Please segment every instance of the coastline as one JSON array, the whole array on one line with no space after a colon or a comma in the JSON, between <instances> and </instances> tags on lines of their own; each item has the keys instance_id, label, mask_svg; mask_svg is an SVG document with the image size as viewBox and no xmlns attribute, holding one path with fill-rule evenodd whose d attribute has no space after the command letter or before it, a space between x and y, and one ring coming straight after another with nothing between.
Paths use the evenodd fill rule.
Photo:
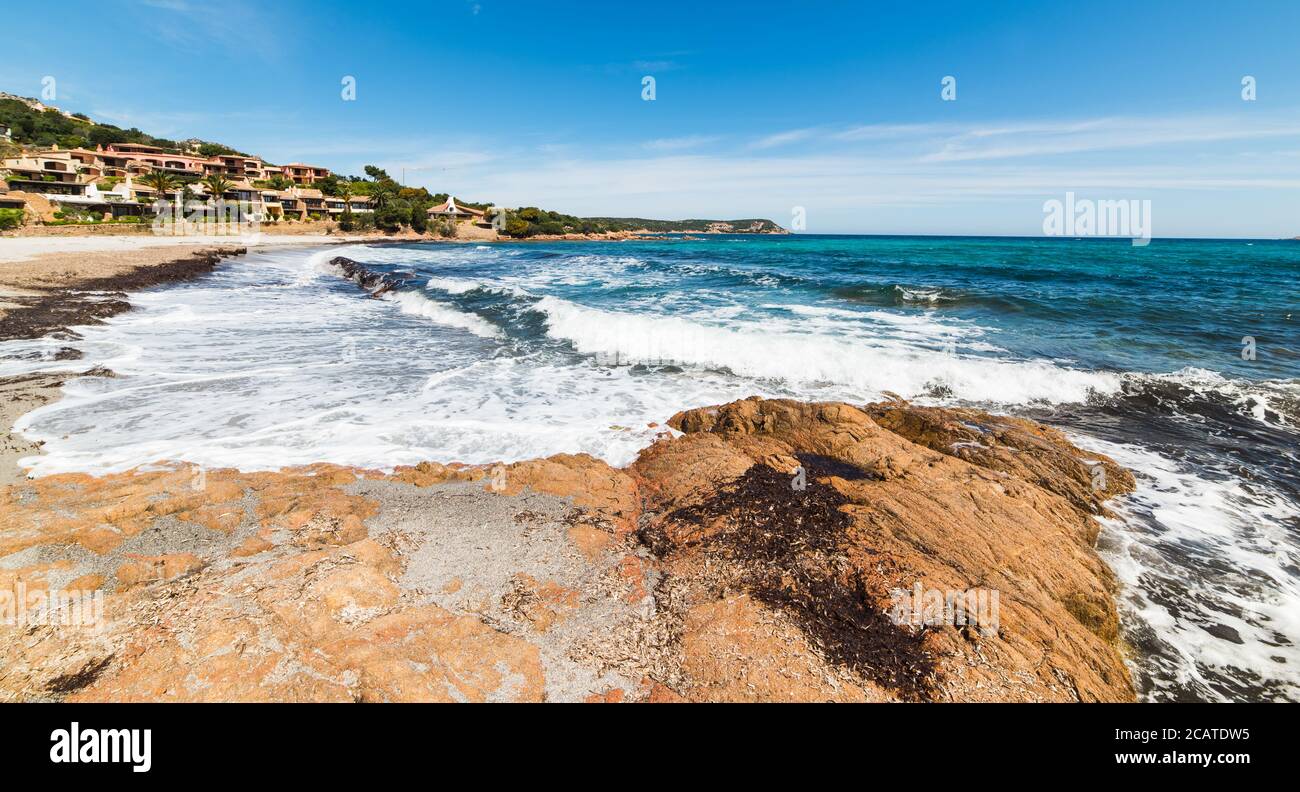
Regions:
<instances>
[{"instance_id":1,"label":"coastline","mask_svg":"<svg viewBox=\"0 0 1300 792\"><path fill-rule=\"evenodd\" d=\"M227 236L184 239L106 235L100 236L0 237L0 341L69 336L71 326L95 323L131 308L124 293L196 277L211 271L222 260L247 253L250 248ZM0 376L0 488L25 478L16 460L39 453L41 448L12 431L15 423L22 415L57 399L64 380L84 373L71 371ZM289 247L312 247L396 240L388 236L264 235L252 251ZM81 356L69 347L55 359L74 361ZM104 371L98 374L112 377L112 372Z\"/></svg>"},{"instance_id":2,"label":"coastline","mask_svg":"<svg viewBox=\"0 0 1300 792\"><path fill-rule=\"evenodd\" d=\"M436 237L405 233L343 234L312 231L302 233L257 235L255 244L244 244L238 236L162 237L140 234L113 233L32 235L19 233L0 235L0 341L66 334L71 326L96 322L131 308L124 293L205 274L221 260L249 252L281 248L416 242L463 244L609 240L630 241L655 238L624 231L605 235L577 235L491 240ZM5 398L0 407L0 488L25 478L16 461L40 452L40 447L13 432L14 423L23 415L58 398L62 383L80 372L27 374L0 378L0 392ZM75 360L79 356L70 347L60 359Z\"/></svg>"},{"instance_id":3,"label":"coastline","mask_svg":"<svg viewBox=\"0 0 1300 792\"><path fill-rule=\"evenodd\" d=\"M219 261L250 252L280 248L416 242L463 244L574 241L631 241L656 239L652 233L617 232L601 235L538 236L526 239L501 238L497 239L447 238L407 233L344 234L311 230L302 233L257 235L252 245L229 236L161 237L139 233L104 233L99 228L96 233L35 235L20 233L0 234L0 341L64 335L71 326L96 322L131 308L124 293L198 276L210 271ZM58 398L64 380L84 374L74 371L0 377L0 392L5 398L0 407L0 488L25 478L16 460L40 453L40 447L13 432L14 423L23 415ZM80 356L70 347L60 359L75 360Z\"/></svg>"},{"instance_id":4,"label":"coastline","mask_svg":"<svg viewBox=\"0 0 1300 792\"><path fill-rule=\"evenodd\" d=\"M104 593L107 619L101 631L0 629L0 645L16 662L0 671L0 698L12 700L297 700L840 701L1129 701L1135 694L1122 658L1113 575L1093 549L1105 499L1132 489L1133 477L1106 457L1110 489L1092 492L1081 452L1060 434L1031 422L973 411L913 407L905 402L860 406L755 399L679 412L663 435L628 468L614 468L588 455L562 455L505 465L464 466L431 461L385 473L322 464L265 473L205 470L199 485L188 465L94 477L74 473L26 481L16 469L16 458L39 450L6 432L0 490L7 514L0 522L0 585ZM8 274L3 283L27 301L3 317L11 331L47 332L131 309L121 292L202 275L244 248L157 247L97 258L82 252L32 259L40 272L56 266L65 283ZM1002 615L961 625L892 624L886 617L894 591L999 591ZM4 425L54 398L68 373L6 378ZM790 470L807 466L807 490L791 489ZM445 659L416 672L410 664L429 653ZM239 651L195 654L195 643Z\"/></svg>"}]
</instances>

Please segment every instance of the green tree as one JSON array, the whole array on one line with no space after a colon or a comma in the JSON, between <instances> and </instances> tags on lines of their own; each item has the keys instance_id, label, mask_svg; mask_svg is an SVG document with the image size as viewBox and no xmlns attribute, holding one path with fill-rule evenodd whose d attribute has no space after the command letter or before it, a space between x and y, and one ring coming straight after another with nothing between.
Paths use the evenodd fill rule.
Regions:
<instances>
[{"instance_id":1,"label":"green tree","mask_svg":"<svg viewBox=\"0 0 1300 792\"><path fill-rule=\"evenodd\" d=\"M223 155L245 156L243 154L227 146L217 143L205 142L200 145L198 150L201 156L208 157L213 157Z\"/></svg>"},{"instance_id":2,"label":"green tree","mask_svg":"<svg viewBox=\"0 0 1300 792\"><path fill-rule=\"evenodd\" d=\"M370 194L371 202L371 207L377 212L388 207L389 205L397 200L397 192L389 182L379 181L373 183Z\"/></svg>"},{"instance_id":3,"label":"green tree","mask_svg":"<svg viewBox=\"0 0 1300 792\"><path fill-rule=\"evenodd\" d=\"M401 226L411 224L412 208L409 202L395 196L395 192L384 200L381 206L373 207L372 215L378 229L389 232L399 230ZM375 196L372 195L372 203Z\"/></svg>"},{"instance_id":4,"label":"green tree","mask_svg":"<svg viewBox=\"0 0 1300 792\"><path fill-rule=\"evenodd\" d=\"M337 197L341 181L337 175L332 174L322 179L318 180L311 185L313 188L321 190L323 194L328 196Z\"/></svg>"},{"instance_id":5,"label":"green tree","mask_svg":"<svg viewBox=\"0 0 1300 792\"><path fill-rule=\"evenodd\" d=\"M233 185L231 181L221 174L214 173L204 177L201 181L207 189L210 197L215 201L220 199Z\"/></svg>"},{"instance_id":6,"label":"green tree","mask_svg":"<svg viewBox=\"0 0 1300 792\"><path fill-rule=\"evenodd\" d=\"M353 192L351 182L347 180L341 180L338 185L337 190L337 196L344 201L344 208L339 223L340 230L345 231L352 231L355 226L353 215L350 202L353 196Z\"/></svg>"},{"instance_id":7,"label":"green tree","mask_svg":"<svg viewBox=\"0 0 1300 792\"><path fill-rule=\"evenodd\" d=\"M423 235L428 229L428 207L418 202L416 202L411 205L409 223L412 230Z\"/></svg>"},{"instance_id":8,"label":"green tree","mask_svg":"<svg viewBox=\"0 0 1300 792\"><path fill-rule=\"evenodd\" d=\"M87 137L90 145L109 145L113 143L127 142L123 131L116 127L109 125L98 125L90 130Z\"/></svg>"},{"instance_id":9,"label":"green tree","mask_svg":"<svg viewBox=\"0 0 1300 792\"><path fill-rule=\"evenodd\" d=\"M152 170L142 178L142 182L156 191L157 198L164 199L168 193L177 192L180 185L179 180L173 175L163 170Z\"/></svg>"}]
</instances>

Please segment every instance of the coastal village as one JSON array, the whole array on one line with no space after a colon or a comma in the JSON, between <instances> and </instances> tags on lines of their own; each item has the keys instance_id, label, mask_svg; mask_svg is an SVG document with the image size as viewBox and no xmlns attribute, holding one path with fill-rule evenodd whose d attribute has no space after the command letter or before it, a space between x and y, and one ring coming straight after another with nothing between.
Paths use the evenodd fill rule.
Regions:
<instances>
[{"instance_id":1,"label":"coastal village","mask_svg":"<svg viewBox=\"0 0 1300 792\"><path fill-rule=\"evenodd\" d=\"M255 215L269 222L291 221L306 222L338 220L347 213L366 213L372 211L370 195L340 196L326 195L318 185L332 175L328 168L297 162L277 166L255 156L224 154L204 157L196 152L184 154L142 144L116 143L105 146L60 150L57 145L44 150L25 151L19 156L0 160L5 176L0 190L0 209L18 209L36 222L49 223L75 216L106 222L149 216L156 199L185 194L202 202L217 198L247 204ZM458 205L453 196L426 211L431 218L486 225L484 210ZM147 183L149 174L161 172L174 177L175 191L159 197L159 189ZM213 195L213 185L225 186L220 196Z\"/></svg>"},{"instance_id":2,"label":"coastal village","mask_svg":"<svg viewBox=\"0 0 1300 792\"><path fill-rule=\"evenodd\" d=\"M276 165L261 158L195 139L164 146L125 140L73 146L21 144L12 127L0 122L0 140L5 156L0 156L0 214L6 215L0 230L27 227L138 225L155 215L159 199L182 205L213 205L217 199L238 204L244 212L261 222L323 224L325 229L350 227L352 217L373 214L378 200L360 186L360 179L343 177L322 166L298 162ZM464 205L449 195L420 210L428 222L473 237L492 232L487 207ZM46 118L55 117L85 126L115 129L29 98L0 93L0 99L19 104Z\"/></svg>"},{"instance_id":3,"label":"coastal village","mask_svg":"<svg viewBox=\"0 0 1300 792\"><path fill-rule=\"evenodd\" d=\"M17 156L0 159L0 210L21 211L23 224L61 225L66 224L139 223L152 216L158 199L206 203L217 198L239 203L262 222L339 223L348 215L362 215L374 211L371 195L330 195L321 187L336 176L326 167L298 162L276 165L256 156L237 154L201 155L196 146L185 153L139 143L112 143L91 149L50 147L23 151ZM443 223L451 236L480 239L497 237L496 213L511 211L460 203L451 195L425 210L429 224ZM705 221L702 228L686 229L696 233L782 233L771 221L753 220L743 222ZM158 181L150 176L167 173L173 186L159 194ZM526 209L519 214L535 221L542 210ZM634 233L653 233L642 228Z\"/></svg>"},{"instance_id":4,"label":"coastal village","mask_svg":"<svg viewBox=\"0 0 1300 792\"><path fill-rule=\"evenodd\" d=\"M143 144L117 143L90 149L61 150L56 146L0 161L6 172L6 189L0 197L0 207L26 209L46 220L58 213L93 213L107 220L146 215L147 206L158 198L158 191L144 182L145 175L159 171L171 174L201 199L214 198L203 178L215 175L224 177L230 185L221 198L252 203L268 217L304 220L318 220L342 214L346 206L359 213L370 210L368 195L347 199L328 197L312 185L331 174L326 168L296 162L277 167L258 158L235 155L203 156L170 152Z\"/></svg>"}]
</instances>

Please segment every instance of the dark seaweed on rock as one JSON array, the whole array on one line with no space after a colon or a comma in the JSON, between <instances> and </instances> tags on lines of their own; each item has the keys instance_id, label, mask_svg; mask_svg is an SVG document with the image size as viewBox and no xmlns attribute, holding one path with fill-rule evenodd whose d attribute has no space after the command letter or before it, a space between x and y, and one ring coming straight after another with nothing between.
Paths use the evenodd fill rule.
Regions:
<instances>
[{"instance_id":1,"label":"dark seaweed on rock","mask_svg":"<svg viewBox=\"0 0 1300 792\"><path fill-rule=\"evenodd\" d=\"M871 478L867 472L837 460L806 454L797 456L807 473L806 490L793 489L790 475L759 463L703 502L680 509L641 531L640 538L660 558L693 546L735 564L740 586L763 604L786 613L827 660L850 669L891 690L907 701L933 700L937 681L937 661L923 646L925 631L913 633L889 620L885 580L871 580L845 558L846 536L853 518L841 508L850 501L831 485L816 479L829 476L851 479ZM674 542L664 530L671 524L678 541ZM681 531L682 525L697 526L695 531Z\"/></svg>"},{"instance_id":2,"label":"dark seaweed on rock","mask_svg":"<svg viewBox=\"0 0 1300 792\"><path fill-rule=\"evenodd\" d=\"M58 695L64 695L73 693L94 683L109 666L114 658L113 654L96 661L92 660L87 662L81 669L73 673L57 676L50 680L47 686L47 692Z\"/></svg>"}]
</instances>

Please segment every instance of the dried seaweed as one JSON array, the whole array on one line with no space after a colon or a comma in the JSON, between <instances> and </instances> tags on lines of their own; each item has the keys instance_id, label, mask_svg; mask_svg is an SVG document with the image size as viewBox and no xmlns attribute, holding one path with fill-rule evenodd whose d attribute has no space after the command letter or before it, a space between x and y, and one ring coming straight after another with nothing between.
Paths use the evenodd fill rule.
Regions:
<instances>
[{"instance_id":1,"label":"dried seaweed","mask_svg":"<svg viewBox=\"0 0 1300 792\"><path fill-rule=\"evenodd\" d=\"M792 488L789 474L758 464L704 501L675 511L641 530L640 539L661 559L690 548L730 561L740 586L761 603L786 614L829 662L848 668L909 700L932 700L936 687L936 660L924 647L924 632L915 633L889 620L885 581L869 579L870 572L847 561L847 535L853 518L841 509L849 499L819 478L832 475L848 479L872 479L868 472L839 461L812 455L799 455L808 478L804 490Z\"/></svg>"}]
</instances>

